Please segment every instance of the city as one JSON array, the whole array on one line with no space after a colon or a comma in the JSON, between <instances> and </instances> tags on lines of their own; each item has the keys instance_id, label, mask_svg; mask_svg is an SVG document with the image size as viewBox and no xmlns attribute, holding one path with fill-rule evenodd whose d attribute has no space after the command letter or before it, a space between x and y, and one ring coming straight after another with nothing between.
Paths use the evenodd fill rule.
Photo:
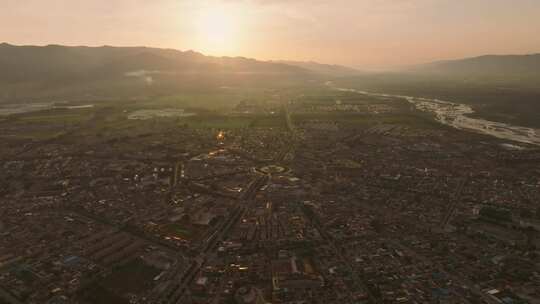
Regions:
<instances>
[{"instance_id":1,"label":"city","mask_svg":"<svg viewBox=\"0 0 540 304\"><path fill-rule=\"evenodd\" d=\"M285 102L274 92L264 104L243 101L231 112L221 113L212 127L188 123L196 118L155 117L143 120L129 119L122 109L97 107L69 110L91 118L58 128L64 131L36 147L33 142L15 137L2 148L2 174L0 282L3 303L540 303L539 246L540 206L540 150L531 144L509 145L504 140L443 126L408 105L405 100L370 97L356 93L332 91L325 95L305 95ZM49 122L36 122L10 131L20 135ZM36 111L10 116L10 120L31 119ZM234 120L254 118L250 123L236 128ZM4 122L0 128L8 128L14 124Z\"/></svg>"},{"instance_id":2,"label":"city","mask_svg":"<svg viewBox=\"0 0 540 304\"><path fill-rule=\"evenodd\" d=\"M540 0L90 0L0 0L0 304L540 304L540 38Z\"/></svg>"}]
</instances>

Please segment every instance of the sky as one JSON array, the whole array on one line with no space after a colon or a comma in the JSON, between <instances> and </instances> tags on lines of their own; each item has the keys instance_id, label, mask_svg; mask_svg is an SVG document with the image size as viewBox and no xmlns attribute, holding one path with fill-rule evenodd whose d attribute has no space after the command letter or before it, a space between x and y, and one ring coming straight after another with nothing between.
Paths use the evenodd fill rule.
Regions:
<instances>
[{"instance_id":1,"label":"sky","mask_svg":"<svg viewBox=\"0 0 540 304\"><path fill-rule=\"evenodd\" d=\"M534 0L0 0L0 41L20 45L44 45L51 44L99 46L103 45L159 47L198 51L208 55L250 57L263 60L296 60L338 64L367 69L390 68L434 61L490 54L515 54L540 53L540 0Z\"/></svg>"}]
</instances>

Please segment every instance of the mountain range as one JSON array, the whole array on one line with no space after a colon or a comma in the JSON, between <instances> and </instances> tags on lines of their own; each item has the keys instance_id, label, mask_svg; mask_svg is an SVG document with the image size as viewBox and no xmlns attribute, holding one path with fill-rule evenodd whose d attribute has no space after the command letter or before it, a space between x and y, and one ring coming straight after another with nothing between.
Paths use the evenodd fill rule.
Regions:
<instances>
[{"instance_id":1,"label":"mountain range","mask_svg":"<svg viewBox=\"0 0 540 304\"><path fill-rule=\"evenodd\" d=\"M497 79L513 79L524 80L528 77L540 77L540 54L532 54L528 55L488 55L464 59L440 61L416 66L408 70L412 72L423 74L433 74L453 77L474 78Z\"/></svg>"},{"instance_id":2,"label":"mountain range","mask_svg":"<svg viewBox=\"0 0 540 304\"><path fill-rule=\"evenodd\" d=\"M241 57L220 57L206 56L198 52L142 47L75 47L55 45L41 46L17 46L4 43L0 45L0 102L45 98L100 97L104 96L117 98L171 94L184 90L208 90L226 86L265 87L275 87L321 83L331 79L357 77L364 79L372 77L384 78L388 75L366 73L349 67L311 62L285 61L262 61ZM415 66L398 74L404 77L409 74L429 79L433 76L455 79L485 79L503 81L523 82L532 79L540 79L540 54L533 55L485 56L459 60L443 61Z\"/></svg>"},{"instance_id":3,"label":"mountain range","mask_svg":"<svg viewBox=\"0 0 540 304\"><path fill-rule=\"evenodd\" d=\"M0 84L4 90L0 94L0 99L21 99L39 97L52 97L85 95L107 96L111 94L120 97L132 95L137 96L148 92L148 86L152 85L153 94L172 93L176 90L189 89L207 89L225 86L276 86L303 83L322 79L328 76L349 76L354 70L349 68L312 63L308 65L279 62L262 61L241 57L220 57L206 56L198 52L141 47L72 47L56 45L40 46L16 46L4 43L0 47Z\"/></svg>"}]
</instances>

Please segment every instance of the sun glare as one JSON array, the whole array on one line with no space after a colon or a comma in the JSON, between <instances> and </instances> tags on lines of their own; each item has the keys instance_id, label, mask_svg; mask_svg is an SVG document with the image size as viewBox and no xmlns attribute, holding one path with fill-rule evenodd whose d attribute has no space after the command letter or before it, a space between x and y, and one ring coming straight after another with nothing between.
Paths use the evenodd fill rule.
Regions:
<instances>
[{"instance_id":1,"label":"sun glare","mask_svg":"<svg viewBox=\"0 0 540 304\"><path fill-rule=\"evenodd\" d=\"M218 53L224 54L233 52L237 50L240 38L241 22L242 21L240 12L236 8L229 6L210 7L202 11L198 18L196 26L198 33L200 46L204 51L215 54Z\"/></svg>"}]
</instances>

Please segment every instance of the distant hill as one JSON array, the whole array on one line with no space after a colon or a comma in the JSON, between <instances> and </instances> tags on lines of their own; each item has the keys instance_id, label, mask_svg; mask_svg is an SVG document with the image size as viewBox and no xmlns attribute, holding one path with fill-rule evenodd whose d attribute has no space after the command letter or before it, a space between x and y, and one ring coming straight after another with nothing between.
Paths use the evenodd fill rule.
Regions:
<instances>
[{"instance_id":1,"label":"distant hill","mask_svg":"<svg viewBox=\"0 0 540 304\"><path fill-rule=\"evenodd\" d=\"M196 52L140 47L71 47L55 45L43 46L16 46L4 43L0 47L0 86L4 87L0 95L0 100L8 100L41 97L71 97L83 94L88 95L122 97L149 94L167 94L186 89L208 89L217 87L238 85L251 86L261 85L268 86L277 86L306 81L320 77L318 73L300 66L274 62L266 62L240 57L211 57ZM152 92L148 92L148 85L152 85Z\"/></svg>"},{"instance_id":2,"label":"distant hill","mask_svg":"<svg viewBox=\"0 0 540 304\"><path fill-rule=\"evenodd\" d=\"M410 71L418 73L427 73L451 76L457 76L469 78L473 77L480 78L486 78L503 79L507 78L510 80L517 78L522 79L529 77L540 77L540 54L533 54L529 55L489 55L471 58L456 60L441 61L417 66L412 68Z\"/></svg>"},{"instance_id":3,"label":"distant hill","mask_svg":"<svg viewBox=\"0 0 540 304\"><path fill-rule=\"evenodd\" d=\"M299 67L313 72L322 75L338 77L354 76L362 74L362 72L358 70L349 67L338 65L323 64L311 61L310 62L294 61L275 61L275 62Z\"/></svg>"}]
</instances>

